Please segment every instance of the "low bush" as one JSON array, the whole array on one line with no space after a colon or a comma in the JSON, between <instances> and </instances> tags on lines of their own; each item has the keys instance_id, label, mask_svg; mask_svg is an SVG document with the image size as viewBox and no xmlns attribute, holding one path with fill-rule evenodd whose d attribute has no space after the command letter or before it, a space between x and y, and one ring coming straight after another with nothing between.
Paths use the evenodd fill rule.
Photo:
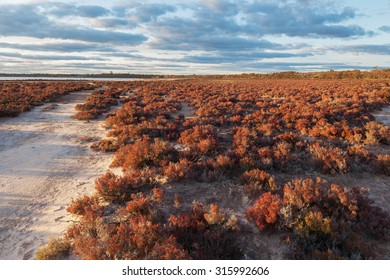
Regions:
<instances>
[{"instance_id":1,"label":"low bush","mask_svg":"<svg viewBox=\"0 0 390 280\"><path fill-rule=\"evenodd\" d=\"M38 249L35 255L35 259L38 260L63 260L67 258L69 256L70 244L66 239L62 238L51 238L46 245L43 246Z\"/></svg>"},{"instance_id":2,"label":"low bush","mask_svg":"<svg viewBox=\"0 0 390 280\"><path fill-rule=\"evenodd\" d=\"M253 169L245 172L240 178L241 184L245 185L243 187L244 193L251 197L259 196L263 192L269 191L273 192L277 190L278 186L276 185L274 177L270 175L266 172L262 170L258 169Z\"/></svg>"},{"instance_id":3,"label":"low bush","mask_svg":"<svg viewBox=\"0 0 390 280\"><path fill-rule=\"evenodd\" d=\"M221 212L218 206L212 204L208 209L203 205L195 202L193 207L188 213L177 216L171 215L167 224L168 232L175 237L177 241L189 254L192 259L239 259L243 256L237 242L237 225L233 216L228 219L226 214Z\"/></svg>"},{"instance_id":4,"label":"low bush","mask_svg":"<svg viewBox=\"0 0 390 280\"><path fill-rule=\"evenodd\" d=\"M254 222L261 231L266 230L264 229L275 227L279 219L279 212L281 204L281 200L278 194L273 195L269 191L260 196L256 202L246 211L246 218L250 221Z\"/></svg>"},{"instance_id":5,"label":"low bush","mask_svg":"<svg viewBox=\"0 0 390 280\"><path fill-rule=\"evenodd\" d=\"M72 214L79 215L85 215L86 209L91 209L96 212L101 211L102 211L103 207L99 205L99 198L96 196L88 196L84 195L84 196L78 198L72 201L68 207L67 206L67 211Z\"/></svg>"}]
</instances>

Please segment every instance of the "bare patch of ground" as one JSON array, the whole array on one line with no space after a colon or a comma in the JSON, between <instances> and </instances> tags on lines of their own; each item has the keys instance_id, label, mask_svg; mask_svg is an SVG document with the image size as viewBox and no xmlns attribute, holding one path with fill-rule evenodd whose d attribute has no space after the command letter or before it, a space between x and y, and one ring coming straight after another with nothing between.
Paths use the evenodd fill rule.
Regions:
<instances>
[{"instance_id":1,"label":"bare patch of ground","mask_svg":"<svg viewBox=\"0 0 390 280\"><path fill-rule=\"evenodd\" d=\"M80 139L100 138L107 134L100 121L83 122L70 118L75 112L74 108L77 103L83 103L85 99L93 91L80 91L66 96L54 103L39 107L16 118L0 118L0 259L33 259L37 248L48 241L49 236L61 236L68 225L71 218L66 211L67 206L72 199L82 194L92 194L94 190L94 180L106 171L111 161L111 156L106 154L93 152L89 147L89 141L80 141Z\"/></svg>"},{"instance_id":2,"label":"bare patch of ground","mask_svg":"<svg viewBox=\"0 0 390 280\"><path fill-rule=\"evenodd\" d=\"M183 103L180 103L182 107L181 110L178 111L172 114L173 117L178 117L179 115L183 115L185 119L190 119L196 117L195 110L196 112L196 108L192 106L185 102L181 102Z\"/></svg>"},{"instance_id":3,"label":"bare patch of ground","mask_svg":"<svg viewBox=\"0 0 390 280\"><path fill-rule=\"evenodd\" d=\"M382 110L372 113L373 116L375 117L376 121L380 122L388 126L390 126L390 106L387 106L382 109Z\"/></svg>"}]
</instances>

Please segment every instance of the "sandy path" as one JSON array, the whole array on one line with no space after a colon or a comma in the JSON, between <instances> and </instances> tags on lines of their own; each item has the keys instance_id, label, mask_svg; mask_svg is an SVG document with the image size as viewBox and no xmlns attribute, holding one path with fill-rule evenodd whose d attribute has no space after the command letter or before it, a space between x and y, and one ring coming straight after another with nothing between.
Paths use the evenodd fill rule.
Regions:
<instances>
[{"instance_id":1,"label":"sandy path","mask_svg":"<svg viewBox=\"0 0 390 280\"><path fill-rule=\"evenodd\" d=\"M92 152L88 144L81 144L79 139L85 136L102 137L107 133L101 126L102 121L84 122L70 118L75 112L74 108L77 103L82 103L91 91L74 92L64 97L54 109L45 112L41 112L42 107L37 107L33 111L23 114L16 118L0 119L0 259L31 259L39 246L47 242L49 236L60 236L69 223L70 218L66 211L67 203L81 194L90 194L94 191L93 184L95 179L100 176L107 170L111 160L109 155Z\"/></svg>"}]
</instances>

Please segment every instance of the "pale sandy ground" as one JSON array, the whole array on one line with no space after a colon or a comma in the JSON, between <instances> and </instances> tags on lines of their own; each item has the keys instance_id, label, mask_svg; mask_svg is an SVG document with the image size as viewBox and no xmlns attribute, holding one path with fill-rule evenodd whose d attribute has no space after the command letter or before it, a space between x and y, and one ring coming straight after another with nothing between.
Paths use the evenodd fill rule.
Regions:
<instances>
[{"instance_id":1,"label":"pale sandy ground","mask_svg":"<svg viewBox=\"0 0 390 280\"><path fill-rule=\"evenodd\" d=\"M383 109L372 114L375 117L376 121L380 122L388 126L390 126L390 106L387 106L383 108Z\"/></svg>"},{"instance_id":2,"label":"pale sandy ground","mask_svg":"<svg viewBox=\"0 0 390 280\"><path fill-rule=\"evenodd\" d=\"M72 218L67 214L66 209L70 201L82 194L91 194L94 190L94 180L104 174L111 161L111 155L93 152L89 147L90 143L80 143L80 138L87 136L102 138L107 133L102 127L102 121L85 122L70 118L75 112L74 108L77 103L82 103L91 91L84 91L70 94L54 105L52 109L45 112L41 112L42 106L23 114L16 118L0 119L0 259L33 259L37 248L46 242L50 236L61 236Z\"/></svg>"}]
</instances>

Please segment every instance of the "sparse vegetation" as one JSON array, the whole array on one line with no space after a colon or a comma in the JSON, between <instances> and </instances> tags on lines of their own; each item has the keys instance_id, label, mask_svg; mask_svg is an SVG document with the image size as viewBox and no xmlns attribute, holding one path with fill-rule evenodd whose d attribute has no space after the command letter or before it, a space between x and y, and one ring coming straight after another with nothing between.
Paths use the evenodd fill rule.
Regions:
<instances>
[{"instance_id":1,"label":"sparse vegetation","mask_svg":"<svg viewBox=\"0 0 390 280\"><path fill-rule=\"evenodd\" d=\"M384 80L363 80L243 79L233 81L205 79L198 80L109 82L106 90L93 93L86 103L78 106L79 118L97 118L121 98L122 106L108 115L105 122L109 137L93 144L92 149L114 153L112 167L119 167L123 173L119 176L109 172L95 181L96 196L76 198L67 210L81 219L68 229L65 239L70 245L71 252L82 259L238 259L247 255L241 240L255 236L260 239L276 233L282 236L281 242L285 257L291 259L367 259L380 258L375 249L379 242L388 242L390 235L390 214L377 206L364 187L349 179L359 175L388 180L389 170L390 132L386 125L376 122L372 112L390 104L389 82ZM194 115L186 118L181 112L183 102L193 109ZM130 95L122 94L131 89L137 89Z\"/></svg>"},{"instance_id":2,"label":"sparse vegetation","mask_svg":"<svg viewBox=\"0 0 390 280\"><path fill-rule=\"evenodd\" d=\"M38 81L34 82L29 82L25 81L21 82L17 81L13 82L10 81L6 82L0 82L0 117L16 117L22 112L28 111L35 107L55 100L59 97L75 91L90 89L95 87L89 83L77 81L77 82L70 81L58 82L60 81L50 82L42 82ZM53 104L52 106L43 108L42 110L51 110L56 107Z\"/></svg>"}]
</instances>

